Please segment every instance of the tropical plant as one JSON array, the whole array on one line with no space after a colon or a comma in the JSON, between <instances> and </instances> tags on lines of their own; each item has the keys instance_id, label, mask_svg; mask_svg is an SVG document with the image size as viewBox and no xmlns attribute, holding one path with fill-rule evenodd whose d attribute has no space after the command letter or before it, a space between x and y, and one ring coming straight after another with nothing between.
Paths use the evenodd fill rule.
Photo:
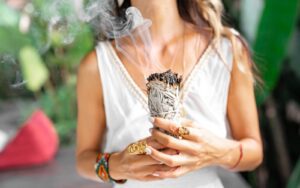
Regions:
<instances>
[{"instance_id":1,"label":"tropical plant","mask_svg":"<svg viewBox=\"0 0 300 188\"><path fill-rule=\"evenodd\" d=\"M289 151L287 147L290 141L287 137L284 132L288 127L283 126L284 115L278 111L285 107L289 101L285 98L277 96L285 94L276 88L283 84L282 77L291 76L285 74L285 70L293 66L295 74L299 74L299 51L288 48L292 45L296 50L299 43L295 42L293 44L292 35L295 41L299 41L299 36L296 31L296 22L299 17L299 0L286 1L274 0L253 0L231 1L224 0L226 6L232 14L235 20L240 19L241 22L236 24L245 35L252 46L255 61L259 68L260 72L265 84L263 90L257 93L257 101L260 106L261 128L264 136L270 135L266 141L265 146L270 146L266 148L265 157L267 161L257 172L257 174L251 174L251 183L253 187L281 187L285 185L291 172L292 167L295 162L290 160L290 152L296 152L299 158L300 151ZM300 187L298 179L299 175L299 168L295 167L291 181L294 183L289 183L289 186L296 187ZM269 169L267 175L271 179L264 179L256 175L266 171L265 167ZM280 177L275 180L270 177ZM276 170L269 170L276 166ZM274 152L277 157L273 157ZM291 61L291 65L287 64ZM270 148L271 144L274 148Z\"/></svg>"},{"instance_id":2,"label":"tropical plant","mask_svg":"<svg viewBox=\"0 0 300 188\"><path fill-rule=\"evenodd\" d=\"M94 39L91 30L87 24L80 21L77 17L76 9L72 1L42 1L34 0L30 3L28 3L20 10L16 10L2 1L0 3L0 81L0 96L7 97L15 96L22 97L24 93L29 97L37 100L35 107L41 107L54 122L58 132L62 144L71 143L74 138L74 134L76 122L76 97L74 93L76 81L76 68L82 58L93 46ZM29 108L25 106L28 116L33 107Z\"/></svg>"}]
</instances>

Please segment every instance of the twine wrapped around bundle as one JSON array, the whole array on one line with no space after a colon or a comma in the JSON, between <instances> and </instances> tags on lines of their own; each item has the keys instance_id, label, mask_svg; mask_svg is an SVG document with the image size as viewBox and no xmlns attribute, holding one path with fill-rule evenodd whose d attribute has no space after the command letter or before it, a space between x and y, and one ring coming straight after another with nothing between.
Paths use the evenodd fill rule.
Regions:
<instances>
[{"instance_id":1,"label":"twine wrapped around bundle","mask_svg":"<svg viewBox=\"0 0 300 188\"><path fill-rule=\"evenodd\" d=\"M170 70L162 73L155 73L150 75L147 79L148 106L149 108L151 117L158 117L167 119L175 121L178 121L180 117L180 99L179 95L180 91L180 84L183 78L176 73L174 73Z\"/></svg>"}]
</instances>

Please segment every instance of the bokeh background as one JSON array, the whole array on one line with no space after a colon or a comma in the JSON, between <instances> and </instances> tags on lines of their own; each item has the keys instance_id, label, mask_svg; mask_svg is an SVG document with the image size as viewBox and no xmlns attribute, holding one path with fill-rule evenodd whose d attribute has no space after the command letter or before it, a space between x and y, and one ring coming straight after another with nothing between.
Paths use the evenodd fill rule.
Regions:
<instances>
[{"instance_id":1,"label":"bokeh background","mask_svg":"<svg viewBox=\"0 0 300 188\"><path fill-rule=\"evenodd\" d=\"M54 0L50 1L36 0L0 0L0 157L5 148L17 135L23 124L37 109L41 109L53 123L59 138L59 151L55 155L54 159L42 165L4 170L0 170L0 187L6 188L23 187L71 187L70 181L77 187L94 187L98 185L82 179L76 174L74 164L74 152L76 121L76 71L80 61L86 53L92 50L97 41L93 27L80 17L82 0ZM259 168L252 172L241 173L238 181L244 181L243 186L263 188L270 187L280 188L284 187L293 188L300 188L300 0L223 0L225 7L224 23L235 28L245 36L252 50L254 60L259 68L261 77L264 81L264 85L257 88L256 95L260 118L260 124L264 145L264 162ZM30 185L29 181L38 182Z\"/></svg>"}]
</instances>

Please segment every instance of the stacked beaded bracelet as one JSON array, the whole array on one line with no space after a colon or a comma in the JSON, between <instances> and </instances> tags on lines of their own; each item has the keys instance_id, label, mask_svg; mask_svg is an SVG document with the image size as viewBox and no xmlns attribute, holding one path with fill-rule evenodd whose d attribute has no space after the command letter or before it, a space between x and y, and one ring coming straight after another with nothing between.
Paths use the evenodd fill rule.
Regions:
<instances>
[{"instance_id":1,"label":"stacked beaded bracelet","mask_svg":"<svg viewBox=\"0 0 300 188\"><path fill-rule=\"evenodd\" d=\"M95 169L97 175L103 182L114 183L122 184L126 182L128 180L114 180L114 179L110 177L109 172L109 162L110 154L108 153L98 153L96 160Z\"/></svg>"}]
</instances>

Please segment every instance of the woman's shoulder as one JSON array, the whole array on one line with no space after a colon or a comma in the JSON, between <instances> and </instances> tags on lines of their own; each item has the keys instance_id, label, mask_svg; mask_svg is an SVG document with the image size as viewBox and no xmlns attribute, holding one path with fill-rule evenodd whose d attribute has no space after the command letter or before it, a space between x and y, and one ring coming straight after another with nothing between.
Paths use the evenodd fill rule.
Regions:
<instances>
[{"instance_id":1,"label":"woman's shoulder","mask_svg":"<svg viewBox=\"0 0 300 188\"><path fill-rule=\"evenodd\" d=\"M229 27L225 27L224 31L222 33L221 38L219 42L220 45L224 52L224 49L226 53L232 53L237 54L247 52L250 48L246 40L240 32L233 28Z\"/></svg>"},{"instance_id":2,"label":"woman's shoulder","mask_svg":"<svg viewBox=\"0 0 300 188\"><path fill-rule=\"evenodd\" d=\"M240 33L236 30L232 28L227 27L226 26L220 36L215 38L216 39L211 42L213 42L213 46L217 53L218 58L219 56L223 66L224 65L225 65L229 71L230 72L231 72L234 59L236 50L238 49L237 46L241 46L237 43L239 43Z\"/></svg>"},{"instance_id":3,"label":"woman's shoulder","mask_svg":"<svg viewBox=\"0 0 300 188\"><path fill-rule=\"evenodd\" d=\"M98 68L97 55L96 49L94 49L86 54L83 59L82 59L78 68L78 74L82 74L86 75L95 76L99 74Z\"/></svg>"},{"instance_id":4,"label":"woman's shoulder","mask_svg":"<svg viewBox=\"0 0 300 188\"><path fill-rule=\"evenodd\" d=\"M224 32L222 34L222 42L228 45L232 48L232 46L234 46L238 49L242 50L242 48L247 47L248 49L248 44L245 39L239 31L234 28L230 27L225 27Z\"/></svg>"},{"instance_id":5,"label":"woman's shoulder","mask_svg":"<svg viewBox=\"0 0 300 188\"><path fill-rule=\"evenodd\" d=\"M85 55L82 59L79 66L78 71L86 74L90 74L92 76L99 76L99 69L98 64L100 59L97 57L102 53L100 49L102 45L106 45L107 43L107 41L101 41L97 42L93 50L92 50Z\"/></svg>"},{"instance_id":6,"label":"woman's shoulder","mask_svg":"<svg viewBox=\"0 0 300 188\"><path fill-rule=\"evenodd\" d=\"M84 85L86 84L90 87L94 88L97 90L101 88L101 78L98 63L98 58L99 53L95 47L94 49L89 52L84 56L79 65L77 71L77 77L78 83L84 83Z\"/></svg>"},{"instance_id":7,"label":"woman's shoulder","mask_svg":"<svg viewBox=\"0 0 300 188\"><path fill-rule=\"evenodd\" d=\"M86 55L81 61L77 71L77 87L76 91L77 91L78 100L84 100L82 101L92 100L96 102L98 103L96 104L102 104L102 96L103 98L102 91L102 85L101 81L100 72L97 63L97 57L96 50L94 50L90 52L86 54Z\"/></svg>"},{"instance_id":8,"label":"woman's shoulder","mask_svg":"<svg viewBox=\"0 0 300 188\"><path fill-rule=\"evenodd\" d=\"M253 76L252 74L253 68L256 69L252 66L254 65L255 66L251 57L251 53L250 48L245 38L236 30L232 28L227 28L227 34L223 37L228 45L231 47L228 49L227 53L230 54L232 60L231 62L231 66L232 72L231 70L232 75L236 75L241 74L253 80Z\"/></svg>"}]
</instances>

